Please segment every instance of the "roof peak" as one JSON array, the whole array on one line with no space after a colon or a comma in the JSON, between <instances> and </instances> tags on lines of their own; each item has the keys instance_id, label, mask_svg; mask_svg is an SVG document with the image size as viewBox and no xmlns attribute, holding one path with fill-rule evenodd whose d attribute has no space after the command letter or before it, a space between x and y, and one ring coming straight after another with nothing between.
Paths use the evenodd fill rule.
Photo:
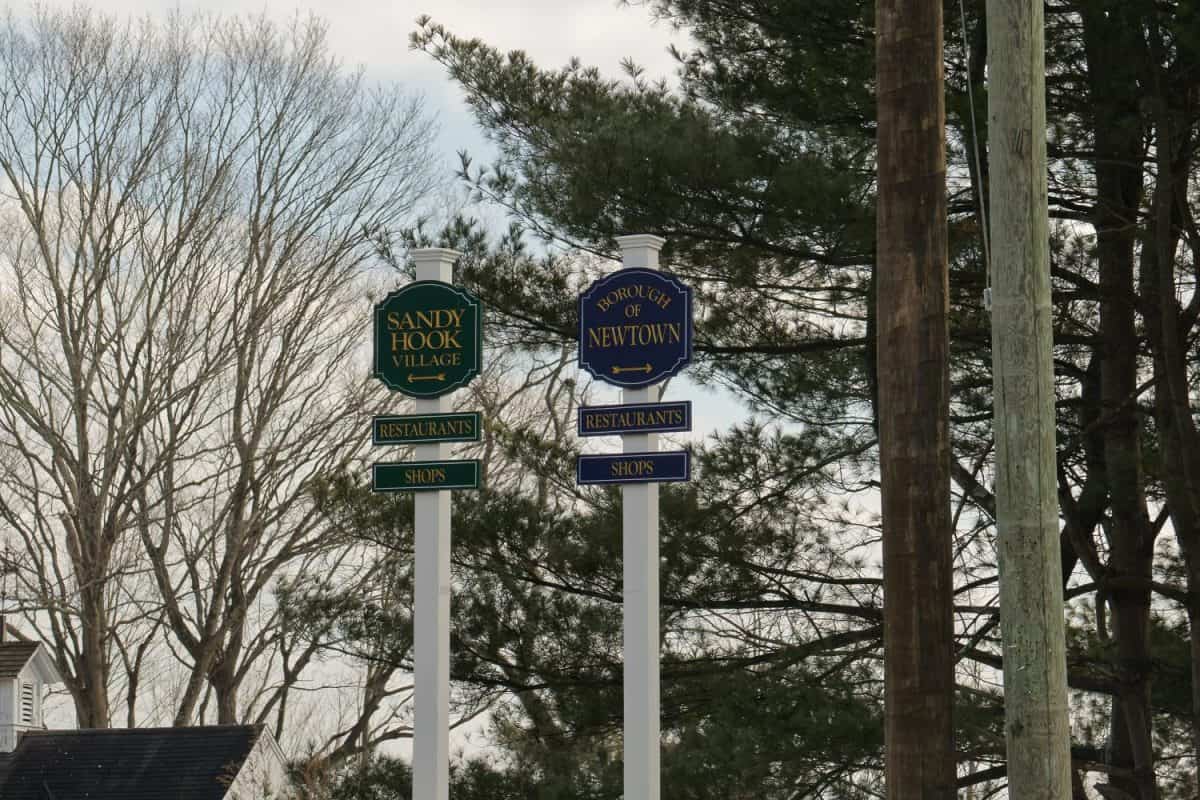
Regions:
<instances>
[{"instance_id":1,"label":"roof peak","mask_svg":"<svg viewBox=\"0 0 1200 800\"><path fill-rule=\"evenodd\" d=\"M0 678L15 678L31 662L35 661L40 680L48 684L55 684L63 682L49 650L42 643L35 641L6 641L0 641Z\"/></svg>"},{"instance_id":2,"label":"roof peak","mask_svg":"<svg viewBox=\"0 0 1200 800\"><path fill-rule=\"evenodd\" d=\"M254 724L230 724L179 726L90 728L78 728L33 730L29 731L24 735L76 735L80 734L93 735L132 735L137 734L160 735L166 732L207 732L221 730L252 730L260 732L266 727L261 723Z\"/></svg>"}]
</instances>

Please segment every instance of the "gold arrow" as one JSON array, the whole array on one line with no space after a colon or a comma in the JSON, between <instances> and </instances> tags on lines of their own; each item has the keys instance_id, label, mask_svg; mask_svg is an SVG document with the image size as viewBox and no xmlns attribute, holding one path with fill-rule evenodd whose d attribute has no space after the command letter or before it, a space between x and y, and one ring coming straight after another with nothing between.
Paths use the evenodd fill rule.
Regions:
<instances>
[{"instance_id":1,"label":"gold arrow","mask_svg":"<svg viewBox=\"0 0 1200 800\"><path fill-rule=\"evenodd\" d=\"M436 380L437 381L445 381L445 373L440 373L435 375L418 375L410 374L408 377L409 382L426 381Z\"/></svg>"},{"instance_id":2,"label":"gold arrow","mask_svg":"<svg viewBox=\"0 0 1200 800\"><path fill-rule=\"evenodd\" d=\"M642 366L629 367L613 366L612 369L612 374L616 375L626 372L644 372L648 374L652 371L652 367L650 363L647 363Z\"/></svg>"}]
</instances>

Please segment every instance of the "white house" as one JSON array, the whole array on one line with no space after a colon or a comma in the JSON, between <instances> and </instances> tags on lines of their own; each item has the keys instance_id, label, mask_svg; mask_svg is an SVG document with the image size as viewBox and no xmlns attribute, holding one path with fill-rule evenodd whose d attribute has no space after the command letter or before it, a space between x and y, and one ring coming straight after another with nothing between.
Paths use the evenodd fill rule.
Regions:
<instances>
[{"instance_id":1,"label":"white house","mask_svg":"<svg viewBox=\"0 0 1200 800\"><path fill-rule=\"evenodd\" d=\"M43 723L42 704L46 687L62 681L44 645L23 641L0 641L0 797L4 800L280 800L291 796L284 758L270 731L260 725L239 725L125 729L47 730Z\"/></svg>"},{"instance_id":2,"label":"white house","mask_svg":"<svg viewBox=\"0 0 1200 800\"><path fill-rule=\"evenodd\" d=\"M62 682L57 669L44 646L36 642L14 641L0 641L0 753L13 752L19 735L26 731L43 729L43 701L47 686Z\"/></svg>"}]
</instances>

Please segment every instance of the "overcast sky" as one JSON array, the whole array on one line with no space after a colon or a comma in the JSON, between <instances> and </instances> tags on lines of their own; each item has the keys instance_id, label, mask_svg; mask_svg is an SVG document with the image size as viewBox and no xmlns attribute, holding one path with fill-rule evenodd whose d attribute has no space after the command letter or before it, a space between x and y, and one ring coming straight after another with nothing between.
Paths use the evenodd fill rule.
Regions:
<instances>
[{"instance_id":1,"label":"overcast sky","mask_svg":"<svg viewBox=\"0 0 1200 800\"><path fill-rule=\"evenodd\" d=\"M395 81L425 97L427 110L435 116L439 125L437 148L448 171L458 164L456 152L466 149L478 163L487 159L490 149L475 127L456 85L449 80L443 68L425 54L409 50L408 37L417 27L415 20L425 13L457 37L478 38L503 51L524 50L543 68L558 68L577 56L584 65L598 67L607 77L622 77L621 61L631 59L644 68L646 79L674 78L675 62L667 50L671 44L686 50L689 39L664 21L656 21L645 4L623 5L617 0L262 0L258 3L235 0L91 0L82 4L119 17L163 16L175 8L187 13L201 11L226 15L265 13L280 22L311 13L328 21L331 48L350 66L364 66L370 78ZM693 437L725 429L732 420L744 417L747 411L725 391L692 385L686 375L670 384L669 399L691 398L695 403ZM598 402L617 402L618 393L598 385ZM41 0L43 5L65 7L78 4L73 0ZM484 220L503 221L499 211L479 214ZM13 9L29 8L29 0L9 0Z\"/></svg>"},{"instance_id":2,"label":"overcast sky","mask_svg":"<svg viewBox=\"0 0 1200 800\"><path fill-rule=\"evenodd\" d=\"M682 46L687 40L664 22L655 22L647 6L620 6L617 0L273 0L257 3L234 0L90 0L86 5L119 16L163 15L177 7L185 12L204 11L230 15L262 12L284 21L299 13L313 13L329 22L331 47L351 66L363 65L371 77L396 81L423 94L440 124L439 148L449 167L458 164L454 153L464 148L481 157L486 151L455 86L446 76L443 68L426 55L409 50L408 39L418 17L426 13L458 37L476 37L504 51L524 49L543 67L559 67L576 55L584 64L597 66L607 75L619 77L621 60L631 58L646 68L647 77L672 76L675 67L667 49L672 41ZM71 6L74 0L49 0L46 5ZM19 10L24 3L19 0L11 5Z\"/></svg>"}]
</instances>

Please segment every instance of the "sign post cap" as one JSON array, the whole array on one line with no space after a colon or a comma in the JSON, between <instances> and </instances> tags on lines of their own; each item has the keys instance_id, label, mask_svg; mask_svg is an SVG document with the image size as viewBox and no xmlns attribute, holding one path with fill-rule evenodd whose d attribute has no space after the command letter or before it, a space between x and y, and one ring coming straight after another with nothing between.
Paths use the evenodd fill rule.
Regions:
<instances>
[{"instance_id":1,"label":"sign post cap","mask_svg":"<svg viewBox=\"0 0 1200 800\"><path fill-rule=\"evenodd\" d=\"M616 241L622 250L626 250L641 247L651 248L655 250L660 250L667 240L663 237L651 234L631 234L616 237Z\"/></svg>"},{"instance_id":2,"label":"sign post cap","mask_svg":"<svg viewBox=\"0 0 1200 800\"><path fill-rule=\"evenodd\" d=\"M417 248L410 250L410 254L418 266L425 264L453 264L458 258L462 256L461 252L449 248L435 247L430 247L426 248Z\"/></svg>"},{"instance_id":3,"label":"sign post cap","mask_svg":"<svg viewBox=\"0 0 1200 800\"><path fill-rule=\"evenodd\" d=\"M616 240L622 251L623 267L657 268L658 264L658 255L666 240L665 238L650 234L633 234L616 237Z\"/></svg>"}]
</instances>

